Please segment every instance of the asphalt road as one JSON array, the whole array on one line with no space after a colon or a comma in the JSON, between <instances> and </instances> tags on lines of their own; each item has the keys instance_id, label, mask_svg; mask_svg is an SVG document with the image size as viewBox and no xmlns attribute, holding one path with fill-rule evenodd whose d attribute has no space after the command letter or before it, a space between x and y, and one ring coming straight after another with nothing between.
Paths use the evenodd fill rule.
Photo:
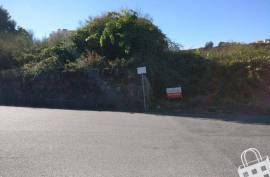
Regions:
<instances>
[{"instance_id":1,"label":"asphalt road","mask_svg":"<svg viewBox=\"0 0 270 177\"><path fill-rule=\"evenodd\" d=\"M254 125L218 120L183 117L175 117L139 114L108 112L78 111L5 107L0 107L0 176L5 177L237 177L237 168L241 164L240 155L243 150L252 147L258 148L264 155L270 155L270 125Z\"/></svg>"}]
</instances>

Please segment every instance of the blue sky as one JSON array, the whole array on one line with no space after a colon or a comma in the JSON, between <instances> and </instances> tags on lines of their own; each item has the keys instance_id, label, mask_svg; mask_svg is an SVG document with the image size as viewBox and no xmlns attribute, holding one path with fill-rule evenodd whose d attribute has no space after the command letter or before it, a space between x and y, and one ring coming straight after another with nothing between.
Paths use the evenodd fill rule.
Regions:
<instances>
[{"instance_id":1,"label":"blue sky","mask_svg":"<svg viewBox=\"0 0 270 177\"><path fill-rule=\"evenodd\" d=\"M182 44L186 49L203 46L206 42L211 40L216 44L220 41L227 41L250 42L267 38L270 38L270 0L165 0L88 0L1 0L0 4L9 11L14 20L21 26L25 28L33 31L36 37L41 38L50 34L50 32L60 28L71 29L75 29L90 16L96 16L111 10L118 10L122 8L129 8L140 11L141 13L150 15L156 25L160 27L163 32L172 40Z\"/></svg>"}]
</instances>

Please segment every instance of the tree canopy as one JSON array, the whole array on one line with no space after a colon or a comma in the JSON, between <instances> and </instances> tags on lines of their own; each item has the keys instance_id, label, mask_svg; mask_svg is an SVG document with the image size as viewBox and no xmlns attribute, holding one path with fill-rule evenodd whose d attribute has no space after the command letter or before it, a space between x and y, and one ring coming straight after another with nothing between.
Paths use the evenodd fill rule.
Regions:
<instances>
[{"instance_id":1,"label":"tree canopy","mask_svg":"<svg viewBox=\"0 0 270 177\"><path fill-rule=\"evenodd\" d=\"M16 21L12 20L7 10L0 6L0 69L7 69L15 67L19 66L17 65L22 61L18 61L23 58L22 53L27 50L32 46L33 42L33 35L23 28L21 27L16 26Z\"/></svg>"},{"instance_id":2,"label":"tree canopy","mask_svg":"<svg viewBox=\"0 0 270 177\"><path fill-rule=\"evenodd\" d=\"M1 5L0 7L0 33L16 32L14 31L16 31L15 26L16 28L16 24L15 21L11 19L11 17L6 9L4 9Z\"/></svg>"},{"instance_id":3,"label":"tree canopy","mask_svg":"<svg viewBox=\"0 0 270 177\"><path fill-rule=\"evenodd\" d=\"M149 54L154 55L167 49L168 45L165 35L161 32L159 28L152 23L149 19L139 16L137 12L130 10L123 10L119 12L110 12L100 17L98 17L89 20L85 26L78 30L76 34L73 39L75 44L80 51L91 51L96 52L101 55L111 59L120 58L127 58L136 55L145 55Z\"/></svg>"},{"instance_id":4,"label":"tree canopy","mask_svg":"<svg viewBox=\"0 0 270 177\"><path fill-rule=\"evenodd\" d=\"M213 48L214 44L212 41L210 41L205 44L205 48L208 49Z\"/></svg>"}]
</instances>

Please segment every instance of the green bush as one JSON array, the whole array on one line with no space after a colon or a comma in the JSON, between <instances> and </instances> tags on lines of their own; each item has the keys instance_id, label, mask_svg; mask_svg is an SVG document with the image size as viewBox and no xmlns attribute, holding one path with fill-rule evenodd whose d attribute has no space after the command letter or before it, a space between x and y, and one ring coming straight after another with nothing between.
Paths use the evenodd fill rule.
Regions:
<instances>
[{"instance_id":1,"label":"green bush","mask_svg":"<svg viewBox=\"0 0 270 177\"><path fill-rule=\"evenodd\" d=\"M45 77L52 74L59 74L63 70L64 66L62 62L60 62L58 58L53 56L52 57L45 59L37 63L32 64L28 64L24 65L23 70L24 70L24 74L28 76L39 77L43 76Z\"/></svg>"},{"instance_id":2,"label":"green bush","mask_svg":"<svg viewBox=\"0 0 270 177\"><path fill-rule=\"evenodd\" d=\"M83 27L76 32L73 38L75 44L79 51L86 52L86 51L95 52L112 60L118 58L123 58L128 59L133 56L139 56L139 57L150 54L152 55L156 55L165 50L168 46L165 36L150 20L139 16L137 12L130 10L123 10L120 12L109 12L102 16L92 19Z\"/></svg>"}]
</instances>

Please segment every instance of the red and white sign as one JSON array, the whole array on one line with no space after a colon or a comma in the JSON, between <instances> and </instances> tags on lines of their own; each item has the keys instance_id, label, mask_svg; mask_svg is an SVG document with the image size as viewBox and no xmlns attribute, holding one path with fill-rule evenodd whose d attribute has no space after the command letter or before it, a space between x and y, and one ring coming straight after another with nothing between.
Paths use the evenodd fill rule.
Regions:
<instances>
[{"instance_id":1,"label":"red and white sign","mask_svg":"<svg viewBox=\"0 0 270 177\"><path fill-rule=\"evenodd\" d=\"M181 99L183 98L182 91L181 87L175 87L173 88L167 88L166 90L167 98L170 99Z\"/></svg>"}]
</instances>

